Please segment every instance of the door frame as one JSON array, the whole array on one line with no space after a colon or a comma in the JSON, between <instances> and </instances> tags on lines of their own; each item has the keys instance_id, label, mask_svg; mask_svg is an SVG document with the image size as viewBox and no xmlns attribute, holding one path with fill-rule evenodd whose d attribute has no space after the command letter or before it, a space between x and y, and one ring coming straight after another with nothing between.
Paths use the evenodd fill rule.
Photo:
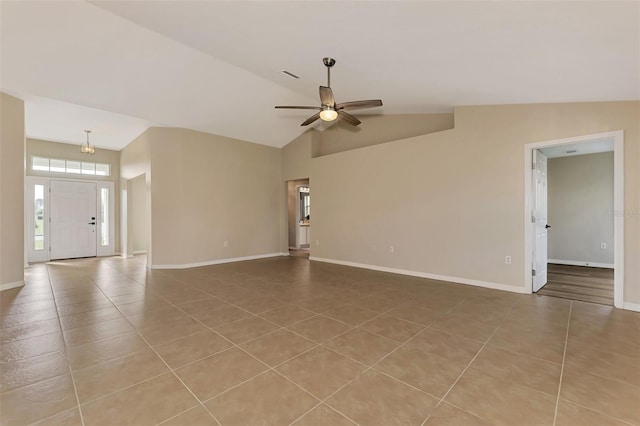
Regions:
<instances>
[{"instance_id":1,"label":"door frame","mask_svg":"<svg viewBox=\"0 0 640 426\"><path fill-rule=\"evenodd\" d=\"M112 256L115 254L115 225L116 221L115 212L115 182L111 181L104 181L51 177L31 176L29 175L25 177L25 219L27 223L25 227L25 250L27 253L25 260L25 265L32 263L51 261L50 242L50 181L70 181L96 184L96 205L97 219L99 222L100 208L100 191L103 187L109 189L109 245L105 246L101 246L99 242L99 236L101 231L100 226L96 227L96 247L97 257ZM31 249L34 236L32 225L34 221L34 214L32 205L33 200L31 187L36 184L44 185L44 206L45 206L43 218L44 222L44 242L45 248L42 253L35 253Z\"/></svg>"},{"instance_id":2,"label":"door frame","mask_svg":"<svg viewBox=\"0 0 640 426\"><path fill-rule=\"evenodd\" d=\"M614 221L614 307L622 309L624 305L624 130L619 130L608 132L525 144L524 149L524 257L524 269L525 291L531 295L532 291L533 239L531 221L531 213L532 201L531 186L532 182L531 169L533 150L547 147L579 143L599 139L611 139L614 143L614 205L612 213Z\"/></svg>"}]
</instances>

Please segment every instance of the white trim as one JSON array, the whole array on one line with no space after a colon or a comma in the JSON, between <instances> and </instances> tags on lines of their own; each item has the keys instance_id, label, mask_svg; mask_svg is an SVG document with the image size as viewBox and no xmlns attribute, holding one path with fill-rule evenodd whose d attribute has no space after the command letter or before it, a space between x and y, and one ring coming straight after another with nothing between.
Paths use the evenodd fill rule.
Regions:
<instances>
[{"instance_id":1,"label":"white trim","mask_svg":"<svg viewBox=\"0 0 640 426\"><path fill-rule=\"evenodd\" d=\"M614 266L615 270L614 281L614 307L623 309L625 305L624 300L624 131L619 130L603 133L524 144L524 261L524 284L526 293L532 293L532 230L530 225L531 217L531 174L532 154L533 150L546 147L578 143L596 139L613 139L614 143L614 209L612 213L614 218Z\"/></svg>"},{"instance_id":2,"label":"white trim","mask_svg":"<svg viewBox=\"0 0 640 426\"><path fill-rule=\"evenodd\" d=\"M640 312L640 304L628 303L624 303L623 308L623 309L628 310L639 312Z\"/></svg>"},{"instance_id":3,"label":"white trim","mask_svg":"<svg viewBox=\"0 0 640 426\"><path fill-rule=\"evenodd\" d=\"M272 253L233 258L219 259L201 262L192 263L186 264L163 264L149 265L148 268L151 269L182 269L205 266L236 262L242 261L259 259L282 256L286 256L289 254L282 253L276 252L278 253Z\"/></svg>"},{"instance_id":4,"label":"white trim","mask_svg":"<svg viewBox=\"0 0 640 426\"><path fill-rule=\"evenodd\" d=\"M417 271L407 270L360 263L324 258L310 256L310 260L347 266L372 270L397 274L450 282L468 285L523 294L527 294L527 291L521 287L517 287L496 283L457 277L448 276Z\"/></svg>"},{"instance_id":5,"label":"white trim","mask_svg":"<svg viewBox=\"0 0 640 426\"><path fill-rule=\"evenodd\" d=\"M10 289L22 287L25 285L24 281L17 281L15 282L0 284L0 291L8 290Z\"/></svg>"},{"instance_id":6,"label":"white trim","mask_svg":"<svg viewBox=\"0 0 640 426\"><path fill-rule=\"evenodd\" d=\"M591 262L580 261L566 260L552 259L548 259L548 263L564 265L577 266L585 266L597 268L601 268L614 269L614 264L603 263Z\"/></svg>"},{"instance_id":7,"label":"white trim","mask_svg":"<svg viewBox=\"0 0 640 426\"><path fill-rule=\"evenodd\" d=\"M146 254L147 252L147 250L135 250L131 253L134 255L142 254Z\"/></svg>"}]
</instances>

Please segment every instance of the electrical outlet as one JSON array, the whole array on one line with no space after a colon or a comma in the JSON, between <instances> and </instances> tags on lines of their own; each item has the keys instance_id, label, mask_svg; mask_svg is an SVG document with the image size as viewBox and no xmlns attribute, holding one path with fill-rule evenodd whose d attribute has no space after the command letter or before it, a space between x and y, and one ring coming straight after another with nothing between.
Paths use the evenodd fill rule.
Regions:
<instances>
[{"instance_id":1,"label":"electrical outlet","mask_svg":"<svg viewBox=\"0 0 640 426\"><path fill-rule=\"evenodd\" d=\"M606 249L607 248L607 244L605 242L601 242L600 248L602 249Z\"/></svg>"},{"instance_id":2,"label":"electrical outlet","mask_svg":"<svg viewBox=\"0 0 640 426\"><path fill-rule=\"evenodd\" d=\"M395 246L389 246L389 251L390 253L394 253L395 248L393 247Z\"/></svg>"},{"instance_id":3,"label":"electrical outlet","mask_svg":"<svg viewBox=\"0 0 640 426\"><path fill-rule=\"evenodd\" d=\"M224 241L223 244L224 247L228 247L229 244L228 241Z\"/></svg>"},{"instance_id":4,"label":"electrical outlet","mask_svg":"<svg viewBox=\"0 0 640 426\"><path fill-rule=\"evenodd\" d=\"M512 259L511 256L505 256L505 264L509 264L508 265L512 263Z\"/></svg>"},{"instance_id":5,"label":"electrical outlet","mask_svg":"<svg viewBox=\"0 0 640 426\"><path fill-rule=\"evenodd\" d=\"M320 241L318 240L315 241L316 246L319 246L320 245Z\"/></svg>"},{"instance_id":6,"label":"electrical outlet","mask_svg":"<svg viewBox=\"0 0 640 426\"><path fill-rule=\"evenodd\" d=\"M373 252L377 251L377 247L376 245L372 245L371 249Z\"/></svg>"}]
</instances>

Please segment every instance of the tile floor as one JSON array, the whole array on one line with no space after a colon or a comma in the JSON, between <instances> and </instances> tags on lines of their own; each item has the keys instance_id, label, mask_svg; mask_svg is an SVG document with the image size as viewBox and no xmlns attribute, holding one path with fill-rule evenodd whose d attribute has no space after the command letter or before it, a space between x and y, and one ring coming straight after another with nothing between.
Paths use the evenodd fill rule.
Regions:
<instances>
[{"instance_id":1,"label":"tile floor","mask_svg":"<svg viewBox=\"0 0 640 426\"><path fill-rule=\"evenodd\" d=\"M184 270L145 270L145 257L76 260L34 265L27 270L26 287L0 293L2 326L0 338L1 394L1 425L297 425L640 425L640 314L599 305L535 295L523 295L313 262L297 257L283 257Z\"/></svg>"}]
</instances>

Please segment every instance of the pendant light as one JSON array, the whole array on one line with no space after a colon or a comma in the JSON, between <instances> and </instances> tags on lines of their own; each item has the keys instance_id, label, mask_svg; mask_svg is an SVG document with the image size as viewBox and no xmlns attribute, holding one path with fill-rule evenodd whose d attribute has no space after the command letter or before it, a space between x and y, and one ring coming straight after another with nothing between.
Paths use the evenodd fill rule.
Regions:
<instances>
[{"instance_id":1,"label":"pendant light","mask_svg":"<svg viewBox=\"0 0 640 426\"><path fill-rule=\"evenodd\" d=\"M95 146L89 144L89 135L91 132L91 130L84 130L87 136L87 139L86 144L81 144L80 150L82 154L93 155L95 154Z\"/></svg>"}]
</instances>

